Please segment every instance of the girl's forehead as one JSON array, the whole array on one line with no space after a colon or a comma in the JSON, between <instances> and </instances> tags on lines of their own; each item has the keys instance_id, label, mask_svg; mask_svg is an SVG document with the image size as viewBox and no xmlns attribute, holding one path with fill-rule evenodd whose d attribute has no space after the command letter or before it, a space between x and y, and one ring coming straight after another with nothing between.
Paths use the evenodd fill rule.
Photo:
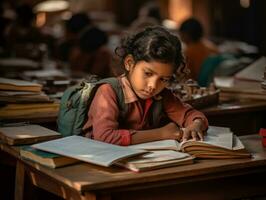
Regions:
<instances>
[{"instance_id":1,"label":"girl's forehead","mask_svg":"<svg viewBox=\"0 0 266 200\"><path fill-rule=\"evenodd\" d=\"M173 64L169 63L165 63L158 61L152 61L148 62L144 61L141 61L137 63L142 67L147 69L161 76L172 76L174 69L174 68Z\"/></svg>"}]
</instances>

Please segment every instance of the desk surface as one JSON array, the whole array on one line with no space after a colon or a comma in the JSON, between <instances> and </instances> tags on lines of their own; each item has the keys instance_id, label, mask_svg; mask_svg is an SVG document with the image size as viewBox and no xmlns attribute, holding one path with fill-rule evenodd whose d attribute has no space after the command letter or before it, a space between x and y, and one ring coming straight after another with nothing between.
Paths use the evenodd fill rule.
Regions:
<instances>
[{"instance_id":1,"label":"desk surface","mask_svg":"<svg viewBox=\"0 0 266 200\"><path fill-rule=\"evenodd\" d=\"M107 168L85 163L77 164L56 169L51 169L29 161L21 160L20 161L24 166L25 170L29 172L31 179L35 185L43 188L60 196L64 196L66 193L62 188L63 186L66 190L75 191L76 195L83 195L87 193L92 194L120 191L129 190L136 190L146 188L153 188L202 181L216 179L223 177L229 177L260 172L266 172L266 149L261 144L261 138L257 135L249 135L240 137L247 150L252 153L253 157L249 159L201 160L197 160L194 164L167 168L138 173L133 172L116 167ZM18 153L18 147L13 147L0 143L1 149L20 159Z\"/></svg>"},{"instance_id":2,"label":"desk surface","mask_svg":"<svg viewBox=\"0 0 266 200\"><path fill-rule=\"evenodd\" d=\"M259 129L265 127L266 123L266 117L265 119L266 109L266 101L262 101L254 100L250 101L244 100L246 101L238 101L222 102L217 105L211 106L207 108L201 109L201 110L207 117L210 125L217 126L221 126L230 127L232 131L238 135L246 135L252 133L258 133Z\"/></svg>"},{"instance_id":3,"label":"desk surface","mask_svg":"<svg viewBox=\"0 0 266 200\"><path fill-rule=\"evenodd\" d=\"M219 172L230 172L228 175L234 170L240 174L242 169L244 171L252 168L266 165L266 149L263 148L257 135L249 135L241 138L241 139L248 150L253 153L253 159L247 159L213 160L201 160L194 164L174 167L157 170L141 173L135 173L125 170L110 168L106 168L98 167L86 164L75 165L54 170L50 170L46 168L40 168L40 170L54 178L65 183L67 185L74 188L79 191L102 189L125 186L128 185L152 183L150 182L175 180L186 181L183 178L190 180L202 175L206 175L205 179Z\"/></svg>"}]
</instances>

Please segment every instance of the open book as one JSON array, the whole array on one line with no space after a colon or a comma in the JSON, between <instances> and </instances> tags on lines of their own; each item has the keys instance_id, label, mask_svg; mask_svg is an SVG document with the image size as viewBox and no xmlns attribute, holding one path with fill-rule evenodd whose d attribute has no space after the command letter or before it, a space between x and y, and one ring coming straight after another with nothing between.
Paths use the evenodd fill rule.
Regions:
<instances>
[{"instance_id":1,"label":"open book","mask_svg":"<svg viewBox=\"0 0 266 200\"><path fill-rule=\"evenodd\" d=\"M204 141L200 141L188 140L189 141L179 143L178 141L174 140L164 140L145 143L134 145L130 146L137 149L154 150L159 150L168 149L185 152L196 157L201 158L243 158L250 157L250 154L246 151L244 146L238 137L231 132L229 128L224 127L220 127L210 126L205 137L204 136Z\"/></svg>"},{"instance_id":2,"label":"open book","mask_svg":"<svg viewBox=\"0 0 266 200\"><path fill-rule=\"evenodd\" d=\"M121 166L136 172L138 172L150 170L163 168L167 167L178 166L176 165L192 164L194 161L194 157L190 155L189 154L171 150L161 150L157 151L152 151L148 154L143 155L138 157L131 158L117 162L116 165Z\"/></svg>"},{"instance_id":3,"label":"open book","mask_svg":"<svg viewBox=\"0 0 266 200\"><path fill-rule=\"evenodd\" d=\"M147 153L147 151L138 149L129 148L102 142L94 140L80 136L70 136L46 142L35 144L31 147L38 149L49 152L69 157L79 160L98 165L107 167L114 164L120 160L139 155Z\"/></svg>"}]
</instances>

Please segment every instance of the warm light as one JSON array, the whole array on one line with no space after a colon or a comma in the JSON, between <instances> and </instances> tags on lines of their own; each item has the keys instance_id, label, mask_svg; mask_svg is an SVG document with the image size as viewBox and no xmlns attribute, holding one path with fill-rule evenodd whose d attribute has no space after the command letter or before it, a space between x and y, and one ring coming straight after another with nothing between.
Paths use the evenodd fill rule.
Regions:
<instances>
[{"instance_id":1,"label":"warm light","mask_svg":"<svg viewBox=\"0 0 266 200\"><path fill-rule=\"evenodd\" d=\"M175 21L178 27L185 19L186 19L192 16L192 4L191 0L170 0L169 3L169 8L168 6L169 12L169 17L170 19Z\"/></svg>"},{"instance_id":2,"label":"warm light","mask_svg":"<svg viewBox=\"0 0 266 200\"><path fill-rule=\"evenodd\" d=\"M65 20L69 20L72 16L72 12L68 11L66 11L61 14L61 19Z\"/></svg>"},{"instance_id":3,"label":"warm light","mask_svg":"<svg viewBox=\"0 0 266 200\"><path fill-rule=\"evenodd\" d=\"M250 0L240 0L240 5L244 8L249 8L250 6Z\"/></svg>"},{"instance_id":4,"label":"warm light","mask_svg":"<svg viewBox=\"0 0 266 200\"><path fill-rule=\"evenodd\" d=\"M69 8L69 2L68 2L64 0L49 0L42 2L36 5L34 9L35 12L50 12L61 11L66 9Z\"/></svg>"},{"instance_id":5,"label":"warm light","mask_svg":"<svg viewBox=\"0 0 266 200\"><path fill-rule=\"evenodd\" d=\"M38 27L42 27L46 22L46 14L43 12L39 13L38 13L36 17L36 26Z\"/></svg>"},{"instance_id":6,"label":"warm light","mask_svg":"<svg viewBox=\"0 0 266 200\"><path fill-rule=\"evenodd\" d=\"M178 28L176 22L172 20L168 19L165 19L165 21L164 19L162 23L164 24L162 25L169 29L173 29L174 30Z\"/></svg>"}]
</instances>

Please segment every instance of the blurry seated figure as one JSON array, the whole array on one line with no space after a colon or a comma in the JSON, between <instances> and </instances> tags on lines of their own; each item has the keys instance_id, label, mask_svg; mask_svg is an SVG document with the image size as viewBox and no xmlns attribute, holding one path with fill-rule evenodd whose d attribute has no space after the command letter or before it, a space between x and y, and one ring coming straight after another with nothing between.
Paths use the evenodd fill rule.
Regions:
<instances>
[{"instance_id":1,"label":"blurry seated figure","mask_svg":"<svg viewBox=\"0 0 266 200\"><path fill-rule=\"evenodd\" d=\"M204 32L203 28L201 24L197 19L193 18L190 18L186 20L181 24L179 29L181 38L185 44L185 52L184 52L186 57L188 66L191 71L191 76L194 80L198 80L201 69L202 66L204 62L209 56L216 55L218 52L218 48L210 41L204 38Z\"/></svg>"},{"instance_id":2,"label":"blurry seated figure","mask_svg":"<svg viewBox=\"0 0 266 200\"><path fill-rule=\"evenodd\" d=\"M7 31L7 38L8 46L12 55L16 57L22 57L34 59L40 59L41 55L41 53L39 49L39 44L43 42L44 42L44 37L39 30L33 24L35 17L35 16L32 10L31 6L30 6L26 4L22 4L16 8L16 20L10 26L8 30Z\"/></svg>"},{"instance_id":3,"label":"blurry seated figure","mask_svg":"<svg viewBox=\"0 0 266 200\"><path fill-rule=\"evenodd\" d=\"M71 50L75 45L77 42L79 35L85 28L91 24L91 20L89 16L85 13L77 13L73 15L72 16L69 20L68 19L65 23L65 34L61 41L60 40L56 51L56 55L59 60L67 62L69 58Z\"/></svg>"},{"instance_id":4,"label":"blurry seated figure","mask_svg":"<svg viewBox=\"0 0 266 200\"><path fill-rule=\"evenodd\" d=\"M73 48L70 54L70 65L72 74L84 73L93 74L98 76L102 78L108 77L112 75L111 70L111 66L110 68L112 58L112 54L106 45L108 41L108 37L106 33L100 29L94 26L89 26L80 36L77 46Z\"/></svg>"}]
</instances>

